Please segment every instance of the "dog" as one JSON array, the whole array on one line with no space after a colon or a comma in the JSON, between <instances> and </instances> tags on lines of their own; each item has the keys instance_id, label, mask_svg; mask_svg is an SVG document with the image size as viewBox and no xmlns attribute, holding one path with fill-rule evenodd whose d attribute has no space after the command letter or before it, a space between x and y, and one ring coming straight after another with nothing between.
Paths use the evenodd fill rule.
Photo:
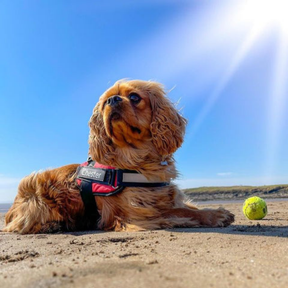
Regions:
<instances>
[{"instance_id":1,"label":"dog","mask_svg":"<svg viewBox=\"0 0 288 288\"><path fill-rule=\"evenodd\" d=\"M18 193L12 206L6 214L4 232L17 232L22 234L35 233L45 233L61 231L71 231L92 229L122 231L134 231L181 227L222 227L230 225L234 220L234 215L221 207L217 209L199 209L186 199L180 189L172 182L177 176L173 154L182 144L184 137L187 121L176 109L167 97L163 86L159 83L151 81L131 80L120 80L103 93L95 107L89 122L90 129L89 140L89 156L102 167L114 167L118 171L130 171L127 176L136 176L142 179L143 184L124 185L119 193L113 194L107 197L100 195L90 197L86 204L81 195L80 179L76 180L80 164L73 164L42 172L34 173L22 179L18 188ZM100 168L101 173L82 170L84 176L103 175ZM86 213L91 203L95 210L92 216Z\"/></svg>"}]
</instances>

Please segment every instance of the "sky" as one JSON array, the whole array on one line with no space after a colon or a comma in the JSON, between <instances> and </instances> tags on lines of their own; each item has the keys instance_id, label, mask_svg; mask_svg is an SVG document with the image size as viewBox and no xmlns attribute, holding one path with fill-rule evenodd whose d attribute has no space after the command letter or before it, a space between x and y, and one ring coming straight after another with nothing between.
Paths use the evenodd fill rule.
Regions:
<instances>
[{"instance_id":1,"label":"sky","mask_svg":"<svg viewBox=\"0 0 288 288\"><path fill-rule=\"evenodd\" d=\"M177 183L182 187L287 184L288 180L288 112L288 22L285 15L288 5L282 0L216 1L201 0L116 0L94 1L90 0L50 1L16 1L2 0L0 7L0 203L12 202L17 192L17 186L21 178L32 172L73 163L85 162L88 151L88 122L99 96L117 80L125 78L157 81L163 83L169 92L168 96L177 106L188 120L188 124L184 144L175 154L176 164L180 174Z\"/></svg>"}]
</instances>

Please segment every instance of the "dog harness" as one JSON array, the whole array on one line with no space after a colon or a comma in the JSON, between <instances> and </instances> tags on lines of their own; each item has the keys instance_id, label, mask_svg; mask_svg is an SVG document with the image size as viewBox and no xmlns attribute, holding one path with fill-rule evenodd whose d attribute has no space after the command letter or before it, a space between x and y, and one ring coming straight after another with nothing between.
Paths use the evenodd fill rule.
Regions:
<instances>
[{"instance_id":1,"label":"dog harness","mask_svg":"<svg viewBox=\"0 0 288 288\"><path fill-rule=\"evenodd\" d=\"M87 161L78 166L76 173L76 182L80 191L81 197L85 207L85 212L90 218L93 217L97 222L101 216L98 211L96 201L94 196L110 196L121 192L126 187L159 187L168 186L170 182L157 182L148 180L143 174L133 170L124 170L113 167L100 164L94 161L89 157Z\"/></svg>"}]
</instances>

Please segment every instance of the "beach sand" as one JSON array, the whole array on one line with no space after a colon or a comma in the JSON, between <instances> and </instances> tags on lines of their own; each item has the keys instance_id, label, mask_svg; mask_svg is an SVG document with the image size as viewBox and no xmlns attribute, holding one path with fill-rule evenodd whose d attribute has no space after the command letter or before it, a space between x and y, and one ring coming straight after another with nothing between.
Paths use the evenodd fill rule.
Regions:
<instances>
[{"instance_id":1,"label":"beach sand","mask_svg":"<svg viewBox=\"0 0 288 288\"><path fill-rule=\"evenodd\" d=\"M264 220L258 221L247 220L242 213L242 203L226 203L222 205L236 215L236 222L229 227L223 228L206 229L200 228L163 230L127 233L119 232L105 232L93 231L72 233L54 234L22 235L0 232L0 288L29 287L126 287L147 287L151 288L168 287L271 287L288 287L288 201L277 201L269 200L268 205L268 214ZM3 226L4 220L4 213L0 213L0 230ZM199 208L220 206L202 203Z\"/></svg>"}]
</instances>

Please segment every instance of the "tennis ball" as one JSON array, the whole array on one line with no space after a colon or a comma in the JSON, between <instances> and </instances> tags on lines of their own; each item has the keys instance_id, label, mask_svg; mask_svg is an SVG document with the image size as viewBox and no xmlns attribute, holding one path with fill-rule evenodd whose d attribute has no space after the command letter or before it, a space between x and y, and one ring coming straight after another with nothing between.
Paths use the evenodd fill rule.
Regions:
<instances>
[{"instance_id":1,"label":"tennis ball","mask_svg":"<svg viewBox=\"0 0 288 288\"><path fill-rule=\"evenodd\" d=\"M256 196L246 199L243 205L243 212L246 217L251 220L259 220L263 218L267 215L267 207L266 202L261 198Z\"/></svg>"}]
</instances>

